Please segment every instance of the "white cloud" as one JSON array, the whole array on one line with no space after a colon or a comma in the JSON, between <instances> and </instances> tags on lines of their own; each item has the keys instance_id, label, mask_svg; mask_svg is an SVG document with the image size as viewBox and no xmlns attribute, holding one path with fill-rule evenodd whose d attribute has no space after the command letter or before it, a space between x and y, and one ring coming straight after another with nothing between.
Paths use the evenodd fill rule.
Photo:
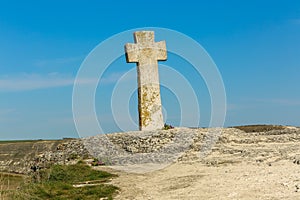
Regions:
<instances>
[{"instance_id":1,"label":"white cloud","mask_svg":"<svg viewBox=\"0 0 300 200\"><path fill-rule=\"evenodd\" d=\"M227 103L227 107L226 105L227 111L237 111L249 109L253 108L254 106L248 103L238 103L240 104L236 103Z\"/></svg>"},{"instance_id":2,"label":"white cloud","mask_svg":"<svg viewBox=\"0 0 300 200\"><path fill-rule=\"evenodd\" d=\"M133 76L132 73L126 74L128 73L120 72L116 72L102 78L101 79L101 83L104 84L112 84L117 83L122 77L122 81L129 81L138 79L135 77L137 76Z\"/></svg>"},{"instance_id":3,"label":"white cloud","mask_svg":"<svg viewBox=\"0 0 300 200\"><path fill-rule=\"evenodd\" d=\"M47 74L31 74L25 73L17 75L12 76L10 75L0 76L0 92L6 92L25 91L41 89L50 88L73 86L75 78L69 75L63 74L56 72L52 72ZM124 73L113 73L107 76L101 78L100 84L108 85L109 84L115 84L121 78ZM98 80L95 78L87 78L83 79L76 79L76 84L96 84ZM126 81L132 80L137 78L133 76L127 76L121 80Z\"/></svg>"},{"instance_id":4,"label":"white cloud","mask_svg":"<svg viewBox=\"0 0 300 200\"><path fill-rule=\"evenodd\" d=\"M271 102L283 105L290 106L300 106L300 98L299 100L291 99L274 99L272 100L271 101Z\"/></svg>"},{"instance_id":5,"label":"white cloud","mask_svg":"<svg viewBox=\"0 0 300 200\"><path fill-rule=\"evenodd\" d=\"M4 116L15 112L16 110L17 109L7 108L5 109L0 109L0 116Z\"/></svg>"},{"instance_id":6,"label":"white cloud","mask_svg":"<svg viewBox=\"0 0 300 200\"><path fill-rule=\"evenodd\" d=\"M59 87L68 86L73 85L74 79L74 78L66 76L59 75L58 73L52 73L44 75L36 74L24 74L18 75L13 77L9 76L0 77L0 91L20 91L33 90L46 88Z\"/></svg>"},{"instance_id":7,"label":"white cloud","mask_svg":"<svg viewBox=\"0 0 300 200\"><path fill-rule=\"evenodd\" d=\"M78 56L76 57L72 57L58 58L50 59L40 60L36 60L34 64L35 66L42 67L52 65L64 65L76 62L83 61L84 57L85 56Z\"/></svg>"},{"instance_id":8,"label":"white cloud","mask_svg":"<svg viewBox=\"0 0 300 200\"><path fill-rule=\"evenodd\" d=\"M300 106L300 99L287 99L281 98L283 99L257 99L256 101L265 103L269 103L278 105L291 106Z\"/></svg>"}]
</instances>

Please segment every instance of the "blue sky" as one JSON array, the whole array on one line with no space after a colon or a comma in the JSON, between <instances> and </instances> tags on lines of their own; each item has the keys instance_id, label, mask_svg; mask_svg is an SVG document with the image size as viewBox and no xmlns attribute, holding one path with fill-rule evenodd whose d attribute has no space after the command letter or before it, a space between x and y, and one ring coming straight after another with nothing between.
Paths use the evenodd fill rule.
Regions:
<instances>
[{"instance_id":1,"label":"blue sky","mask_svg":"<svg viewBox=\"0 0 300 200\"><path fill-rule=\"evenodd\" d=\"M216 1L149 1L145 3L138 1L66 1L1 1L0 6L0 140L15 139L78 137L72 117L72 91L74 79L85 57L102 41L113 35L130 29L144 27L164 27L184 33L194 39L206 49L218 67L223 79L227 95L227 114L225 126L245 124L279 124L300 126L300 90L299 86L300 58L300 1ZM135 68L135 64L126 64L124 57L120 57L105 74L105 84L97 89L96 102L97 115L106 132L118 131L111 116L111 112L108 107L113 86L118 77L127 70ZM162 88L162 99L168 114L167 123L177 125L180 112L177 107L178 103L172 92ZM199 80L200 86L196 91L197 97L202 98L200 105L202 120L200 126L207 126L209 115L209 98L204 83ZM137 120L136 93L131 98L130 110L133 120ZM172 65L177 58L170 54L167 64ZM188 70L189 64L180 60L181 67ZM191 80L196 79L190 73L186 73L187 79Z\"/></svg>"}]
</instances>

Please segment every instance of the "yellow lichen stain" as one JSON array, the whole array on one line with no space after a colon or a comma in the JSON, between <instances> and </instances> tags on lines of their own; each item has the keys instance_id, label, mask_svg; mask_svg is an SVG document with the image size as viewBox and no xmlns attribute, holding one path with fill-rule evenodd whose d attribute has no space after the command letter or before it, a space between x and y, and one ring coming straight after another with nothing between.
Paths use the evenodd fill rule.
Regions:
<instances>
[{"instance_id":1,"label":"yellow lichen stain","mask_svg":"<svg viewBox=\"0 0 300 200\"><path fill-rule=\"evenodd\" d=\"M149 58L154 56L152 55L155 55L152 48L143 48L141 51L140 55L144 57L145 58Z\"/></svg>"},{"instance_id":2,"label":"yellow lichen stain","mask_svg":"<svg viewBox=\"0 0 300 200\"><path fill-rule=\"evenodd\" d=\"M141 115L141 123L142 127L148 126L151 121L151 114L158 110L159 108L160 107L154 104L159 96L159 92L157 92L157 88L155 86L151 86L142 86L141 92L142 92L141 98L142 96L141 103L140 113Z\"/></svg>"},{"instance_id":3,"label":"yellow lichen stain","mask_svg":"<svg viewBox=\"0 0 300 200\"><path fill-rule=\"evenodd\" d=\"M151 118L150 113L150 112L147 105L146 104L148 100L147 99L147 92L144 91L143 95L142 93L142 103L141 114L142 126L147 126ZM146 88L147 87L143 88L146 89Z\"/></svg>"}]
</instances>

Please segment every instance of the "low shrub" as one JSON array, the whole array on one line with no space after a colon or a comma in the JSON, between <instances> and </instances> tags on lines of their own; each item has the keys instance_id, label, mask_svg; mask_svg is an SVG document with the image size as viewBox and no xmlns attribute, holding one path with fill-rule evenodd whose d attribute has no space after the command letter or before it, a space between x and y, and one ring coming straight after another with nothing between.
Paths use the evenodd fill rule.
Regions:
<instances>
[{"instance_id":1,"label":"low shrub","mask_svg":"<svg viewBox=\"0 0 300 200\"><path fill-rule=\"evenodd\" d=\"M175 128L171 125L169 125L165 123L163 129L163 130L167 130Z\"/></svg>"}]
</instances>

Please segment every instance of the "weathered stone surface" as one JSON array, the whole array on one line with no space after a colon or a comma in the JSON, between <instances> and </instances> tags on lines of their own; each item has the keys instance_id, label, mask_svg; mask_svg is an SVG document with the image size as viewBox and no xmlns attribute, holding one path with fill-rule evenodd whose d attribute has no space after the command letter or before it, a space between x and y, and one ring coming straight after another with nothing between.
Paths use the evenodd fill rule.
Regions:
<instances>
[{"instance_id":1,"label":"weathered stone surface","mask_svg":"<svg viewBox=\"0 0 300 200\"><path fill-rule=\"evenodd\" d=\"M200 129L178 128L167 130L145 131L137 131L120 133L102 134L82 139L45 142L2 144L0 146L0 171L26 173L30 171L30 167L34 165L41 167L46 167L50 164L67 164L76 162L80 159L88 158L97 158L109 165L119 166L137 164L169 164L173 162L190 162L199 161L209 166L225 165L230 163L249 162L263 164L270 166L279 161L286 160L296 165L300 165L300 150L299 146L300 142L300 128L292 127L285 127L281 130L271 130L259 132L247 132L234 128L222 128L222 133L209 153L205 157L201 157L200 153L205 150L208 142L215 139L209 134L215 129L198 128Z\"/></svg>"},{"instance_id":2,"label":"weathered stone surface","mask_svg":"<svg viewBox=\"0 0 300 200\"><path fill-rule=\"evenodd\" d=\"M117 133L102 135L98 135L83 139L86 148L90 151L91 155L98 158L98 159L108 161L108 164L113 165L144 164L142 163L158 163L156 164L170 163L174 161L190 148L190 144L192 144L195 133L193 129L185 128L175 128L177 129L149 131L137 131L122 133Z\"/></svg>"},{"instance_id":3,"label":"weathered stone surface","mask_svg":"<svg viewBox=\"0 0 300 200\"><path fill-rule=\"evenodd\" d=\"M235 128L225 128L221 129L222 133L219 138L215 138L212 133L217 129L211 128L207 129L203 128L196 129L182 128L174 128L176 129L153 131L140 131L99 135L84 139L85 145L92 155L101 159L109 160L111 165L124 165L150 163L161 164L177 161L183 161L200 160L209 165L215 165L245 161L271 163L279 160L286 159L297 164L299 160L300 148L299 150L300 136L300 128L291 129L289 128L284 128L281 130L272 130L260 132L254 132L248 133ZM217 140L212 149L208 146L216 139Z\"/></svg>"},{"instance_id":4,"label":"weathered stone surface","mask_svg":"<svg viewBox=\"0 0 300 200\"><path fill-rule=\"evenodd\" d=\"M139 116L139 124L140 130L154 130L161 129L164 125L162 113L162 109L160 93L159 76L158 71L158 67L157 60L167 60L166 41L154 42L154 31L140 31L134 33L135 44L126 44L125 47L127 62L137 62L138 82L138 98L139 106L138 104Z\"/></svg>"}]
</instances>

